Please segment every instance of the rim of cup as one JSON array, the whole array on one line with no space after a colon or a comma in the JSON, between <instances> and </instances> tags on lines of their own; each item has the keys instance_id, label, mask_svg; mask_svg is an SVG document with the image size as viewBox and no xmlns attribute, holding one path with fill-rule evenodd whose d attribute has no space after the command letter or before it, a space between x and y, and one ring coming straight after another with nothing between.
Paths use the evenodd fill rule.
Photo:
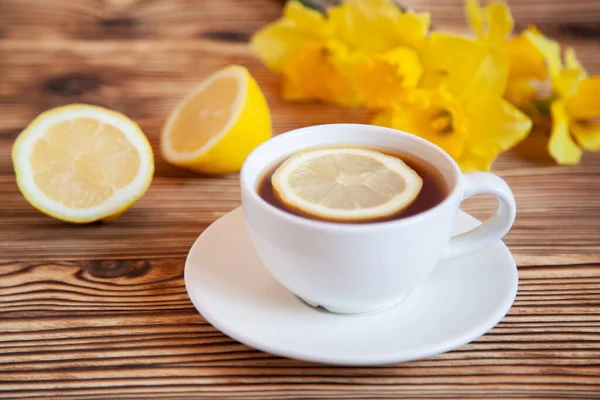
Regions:
<instances>
[{"instance_id":1,"label":"rim of cup","mask_svg":"<svg viewBox=\"0 0 600 400\"><path fill-rule=\"evenodd\" d=\"M435 217L438 212L460 195L460 178L462 174L459 167L451 156L438 146L424 139L406 132L384 127L362 124L341 124L324 124L305 127L286 132L275 136L254 149L246 159L240 173L240 180L243 197L247 196L265 210L291 223L298 224L306 227L332 231L367 231L372 230L393 229L404 226L416 224L425 219ZM282 153L277 157L266 161L260 157L260 153L271 147L276 147L281 143L317 130L332 129L340 129L357 126L363 129L372 131L368 135L398 135L437 152L452 169L452 182L448 182L448 178L444 178L448 186L452 185L449 193L444 200L435 206L423 212L404 218L387 221L369 222L357 224L323 221L300 216L280 209L268 203L258 193L257 187L264 174L277 164L296 152L314 148L325 147L325 144L317 145L308 145L289 153ZM263 164L256 179L251 178L248 171L251 164ZM367 145L359 143L354 143L350 140L346 143L340 143L339 146L370 146L377 149L377 145ZM422 159L418 153L411 152L410 154ZM435 168L439 170L437 166L431 165ZM388 148L393 151L398 149ZM320 135L326 135L323 131Z\"/></svg>"}]
</instances>

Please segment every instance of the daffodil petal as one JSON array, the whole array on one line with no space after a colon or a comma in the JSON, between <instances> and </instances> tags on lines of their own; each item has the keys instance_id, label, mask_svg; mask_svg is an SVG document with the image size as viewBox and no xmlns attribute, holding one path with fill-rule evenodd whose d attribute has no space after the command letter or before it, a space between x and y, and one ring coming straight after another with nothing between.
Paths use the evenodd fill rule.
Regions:
<instances>
[{"instance_id":1,"label":"daffodil petal","mask_svg":"<svg viewBox=\"0 0 600 400\"><path fill-rule=\"evenodd\" d=\"M268 25L254 34L251 40L251 47L256 56L260 58L269 68L277 72L281 72L284 61L310 43L323 40L327 37L329 28L328 23L324 16L319 12L306 7L297 1L289 1L285 6L282 18Z\"/></svg>"},{"instance_id":2,"label":"daffodil petal","mask_svg":"<svg viewBox=\"0 0 600 400\"><path fill-rule=\"evenodd\" d=\"M572 69L583 69L583 67L577 58L574 49L570 47L568 47L565 51L565 64L567 68Z\"/></svg>"},{"instance_id":3,"label":"daffodil petal","mask_svg":"<svg viewBox=\"0 0 600 400\"><path fill-rule=\"evenodd\" d=\"M561 90L564 97L569 97L577 90L579 83L587 77L587 73L577 58L573 48L569 47L565 51L564 55L566 68L561 71L561 83L562 85Z\"/></svg>"},{"instance_id":4,"label":"daffodil petal","mask_svg":"<svg viewBox=\"0 0 600 400\"><path fill-rule=\"evenodd\" d=\"M514 20L506 3L502 2L492 2L485 7L485 13L488 25L488 39L493 43L499 44L505 42L508 36L511 34L514 27Z\"/></svg>"},{"instance_id":5,"label":"daffodil petal","mask_svg":"<svg viewBox=\"0 0 600 400\"><path fill-rule=\"evenodd\" d=\"M284 78L282 95L285 100L292 101L321 100L335 103L345 107L356 107L360 105L360 100L343 70L338 69L336 59L346 57L348 51L340 42L330 41L325 44L316 43L305 47L286 60L282 67L282 73Z\"/></svg>"},{"instance_id":6,"label":"daffodil petal","mask_svg":"<svg viewBox=\"0 0 600 400\"><path fill-rule=\"evenodd\" d=\"M468 153L465 154L461 157L456 160L460 168L463 173L469 173L481 171L490 171L491 167L493 163L497 157L497 153L489 152L487 153L482 153L475 155Z\"/></svg>"},{"instance_id":7,"label":"daffodil petal","mask_svg":"<svg viewBox=\"0 0 600 400\"><path fill-rule=\"evenodd\" d=\"M333 28L334 35L345 43L352 49L356 49L373 52L382 52L394 47L398 44L395 20L400 16L401 10L387 0L351 0L329 9L327 14Z\"/></svg>"},{"instance_id":8,"label":"daffodil petal","mask_svg":"<svg viewBox=\"0 0 600 400\"><path fill-rule=\"evenodd\" d=\"M495 44L499 45L503 45L507 38L512 32L514 25L514 20L506 3L497 1L489 4L482 8L478 0L467 0L465 6L470 27L479 39L486 39Z\"/></svg>"},{"instance_id":9,"label":"daffodil petal","mask_svg":"<svg viewBox=\"0 0 600 400\"><path fill-rule=\"evenodd\" d=\"M332 27L335 37L342 41L351 49L374 53L386 52L398 46L411 46L418 47L424 41L429 25L429 13L418 14L411 12L403 12L392 0L350 0L329 9L327 15Z\"/></svg>"},{"instance_id":10,"label":"daffodil petal","mask_svg":"<svg viewBox=\"0 0 600 400\"><path fill-rule=\"evenodd\" d=\"M552 81L552 85L560 96L564 96L572 87L568 86L572 81L573 73L564 74L560 51L560 45L556 42L545 37L536 30L528 30L525 35L538 50L543 54L547 64L549 73ZM569 80L566 86L563 77Z\"/></svg>"},{"instance_id":11,"label":"daffodil petal","mask_svg":"<svg viewBox=\"0 0 600 400\"><path fill-rule=\"evenodd\" d=\"M475 41L458 35L436 32L431 35L425 44L422 56L422 60L424 67L424 73L421 83L424 88L435 88L442 82L446 83L449 89L455 96L465 99L476 99L482 95L493 95L502 96L507 83L509 66L507 58L498 50L481 42Z\"/></svg>"},{"instance_id":12,"label":"daffodil petal","mask_svg":"<svg viewBox=\"0 0 600 400\"><path fill-rule=\"evenodd\" d=\"M544 56L548 64L548 68L551 76L557 76L562 68L562 63L560 57L560 47L558 43L545 37L538 30L529 30L524 33L533 45L537 47Z\"/></svg>"},{"instance_id":13,"label":"daffodil petal","mask_svg":"<svg viewBox=\"0 0 600 400\"><path fill-rule=\"evenodd\" d=\"M578 87L580 82L584 79L586 74L584 69L579 68L564 68L560 73L560 86L554 88L561 94L562 97L569 98L574 94Z\"/></svg>"},{"instance_id":14,"label":"daffodil petal","mask_svg":"<svg viewBox=\"0 0 600 400\"><path fill-rule=\"evenodd\" d=\"M371 55L362 53L354 56L349 65L342 65L338 68L349 73L349 78L354 83L356 91L361 94L363 104L372 108L384 108L394 104L405 88L416 87L422 74L422 67L417 52L407 47L399 47L381 55Z\"/></svg>"},{"instance_id":15,"label":"daffodil petal","mask_svg":"<svg viewBox=\"0 0 600 400\"><path fill-rule=\"evenodd\" d=\"M561 99L552 103L551 107L552 123L552 129L548 147L549 152L552 157L558 164L565 165L577 164L580 160L582 155L582 151L579 146L575 143L569 131L569 122L564 103Z\"/></svg>"},{"instance_id":16,"label":"daffodil petal","mask_svg":"<svg viewBox=\"0 0 600 400\"><path fill-rule=\"evenodd\" d=\"M567 99L566 106L568 114L571 119L588 121L600 118L600 74L592 77L584 79L580 82L574 94Z\"/></svg>"},{"instance_id":17,"label":"daffodil petal","mask_svg":"<svg viewBox=\"0 0 600 400\"><path fill-rule=\"evenodd\" d=\"M477 0L466 0L465 7L468 21L472 31L473 31L478 38L482 38L484 35L484 13L479 1Z\"/></svg>"},{"instance_id":18,"label":"daffodil petal","mask_svg":"<svg viewBox=\"0 0 600 400\"><path fill-rule=\"evenodd\" d=\"M571 123L570 128L571 132L579 144L583 149L593 151L600 150L600 123L579 122Z\"/></svg>"},{"instance_id":19,"label":"daffodil petal","mask_svg":"<svg viewBox=\"0 0 600 400\"><path fill-rule=\"evenodd\" d=\"M489 96L467 104L467 116L470 122L470 134L463 153L457 161L465 171L472 171L476 169L488 170L495 159L499 154L513 147L523 140L530 133L532 126L532 121L523 113L502 98Z\"/></svg>"},{"instance_id":20,"label":"daffodil petal","mask_svg":"<svg viewBox=\"0 0 600 400\"><path fill-rule=\"evenodd\" d=\"M378 58L395 67L398 74L404 77L404 87L415 87L421 77L422 69L418 53L412 49L407 47L398 47L384 54Z\"/></svg>"},{"instance_id":21,"label":"daffodil petal","mask_svg":"<svg viewBox=\"0 0 600 400\"><path fill-rule=\"evenodd\" d=\"M524 34L519 34L507 42L506 51L510 63L509 80L525 78L543 81L547 78L548 72L545 63L545 59L543 54L539 50Z\"/></svg>"},{"instance_id":22,"label":"daffodil petal","mask_svg":"<svg viewBox=\"0 0 600 400\"><path fill-rule=\"evenodd\" d=\"M536 30L530 30L524 33L534 46L543 54L547 64L554 90L562 97L567 97L571 95L581 80L585 78L586 73L576 58L573 50L567 50L566 54L567 68L563 69L563 65L561 60L560 45L556 42L545 37Z\"/></svg>"},{"instance_id":23,"label":"daffodil petal","mask_svg":"<svg viewBox=\"0 0 600 400\"><path fill-rule=\"evenodd\" d=\"M411 47L415 49L420 49L422 46L427 36L430 24L430 14L425 12L421 13L416 13L410 10L408 10L401 13L400 17L397 19L397 23L400 33L398 38L400 46L404 46Z\"/></svg>"},{"instance_id":24,"label":"daffodil petal","mask_svg":"<svg viewBox=\"0 0 600 400\"><path fill-rule=\"evenodd\" d=\"M393 127L392 125L393 117L393 113L389 108L388 110L384 110L376 114L371 121L372 126L373 125L387 127Z\"/></svg>"},{"instance_id":25,"label":"daffodil petal","mask_svg":"<svg viewBox=\"0 0 600 400\"><path fill-rule=\"evenodd\" d=\"M522 110L529 107L534 103L536 96L536 88L531 83L529 79L510 79L508 83L503 97L508 101Z\"/></svg>"},{"instance_id":26,"label":"daffodil petal","mask_svg":"<svg viewBox=\"0 0 600 400\"><path fill-rule=\"evenodd\" d=\"M442 89L433 90L415 89L407 89L394 107L377 115L373 121L377 125L387 126L414 134L434 143L442 148L454 158L460 157L468 135L468 123L465 119L461 101Z\"/></svg>"}]
</instances>

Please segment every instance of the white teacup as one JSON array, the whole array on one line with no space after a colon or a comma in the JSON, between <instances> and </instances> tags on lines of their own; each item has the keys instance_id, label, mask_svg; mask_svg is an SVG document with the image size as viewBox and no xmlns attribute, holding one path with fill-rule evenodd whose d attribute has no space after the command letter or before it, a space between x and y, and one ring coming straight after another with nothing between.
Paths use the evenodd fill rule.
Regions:
<instances>
[{"instance_id":1,"label":"white teacup","mask_svg":"<svg viewBox=\"0 0 600 400\"><path fill-rule=\"evenodd\" d=\"M282 285L311 305L320 306L334 313L364 313L386 308L402 300L415 286L424 281L441 261L457 258L479 251L503 237L512 226L516 213L515 199L508 185L499 177L490 173L461 174L460 169L451 157L437 146L418 137L404 132L376 126L355 124L333 124L302 128L275 137L255 149L246 160L241 173L241 182L243 209L252 241L263 264ZM331 223L301 217L281 210L268 203L258 195L257 188L262 177L276 165L292 154L305 148L347 145L385 149L413 155L427 161L441 172L450 190L449 194L442 203L422 213L402 219L364 224ZM482 225L466 233L452 237L451 233L454 220L462 200L477 194L490 194L498 198L499 204L496 213Z\"/></svg>"}]
</instances>

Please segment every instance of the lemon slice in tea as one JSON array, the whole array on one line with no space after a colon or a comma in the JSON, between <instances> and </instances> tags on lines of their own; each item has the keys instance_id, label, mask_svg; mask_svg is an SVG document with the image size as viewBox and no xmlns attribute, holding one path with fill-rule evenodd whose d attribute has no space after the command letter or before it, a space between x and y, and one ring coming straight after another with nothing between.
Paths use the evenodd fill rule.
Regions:
<instances>
[{"instance_id":1,"label":"lemon slice in tea","mask_svg":"<svg viewBox=\"0 0 600 400\"><path fill-rule=\"evenodd\" d=\"M310 217L323 220L345 222L363 222L384 220L399 214L415 200L421 190L423 182L420 176L400 159L377 151L355 148L323 148L304 151L289 158L276 170L272 177L272 182L274 193L281 203L293 212Z\"/></svg>"}]
</instances>

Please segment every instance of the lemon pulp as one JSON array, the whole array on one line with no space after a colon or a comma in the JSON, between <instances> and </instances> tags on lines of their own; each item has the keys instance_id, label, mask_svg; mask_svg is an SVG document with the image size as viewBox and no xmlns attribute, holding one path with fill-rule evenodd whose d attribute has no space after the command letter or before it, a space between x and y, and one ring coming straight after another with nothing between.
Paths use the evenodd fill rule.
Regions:
<instances>
[{"instance_id":1,"label":"lemon pulp","mask_svg":"<svg viewBox=\"0 0 600 400\"><path fill-rule=\"evenodd\" d=\"M272 184L276 197L288 208L301 214L321 219L336 221L364 221L385 219L399 213L410 205L416 198L422 187L422 180L418 174L397 157L390 156L377 151L352 148L329 148L304 151L291 157L279 167L272 177Z\"/></svg>"},{"instance_id":2,"label":"lemon pulp","mask_svg":"<svg viewBox=\"0 0 600 400\"><path fill-rule=\"evenodd\" d=\"M39 116L20 134L13 146L13 160L19 188L28 201L39 210L61 220L72 222L89 222L121 214L145 193L151 181L154 169L152 150L148 141L138 126L124 115L104 108L88 105L76 104L52 109Z\"/></svg>"}]
</instances>

